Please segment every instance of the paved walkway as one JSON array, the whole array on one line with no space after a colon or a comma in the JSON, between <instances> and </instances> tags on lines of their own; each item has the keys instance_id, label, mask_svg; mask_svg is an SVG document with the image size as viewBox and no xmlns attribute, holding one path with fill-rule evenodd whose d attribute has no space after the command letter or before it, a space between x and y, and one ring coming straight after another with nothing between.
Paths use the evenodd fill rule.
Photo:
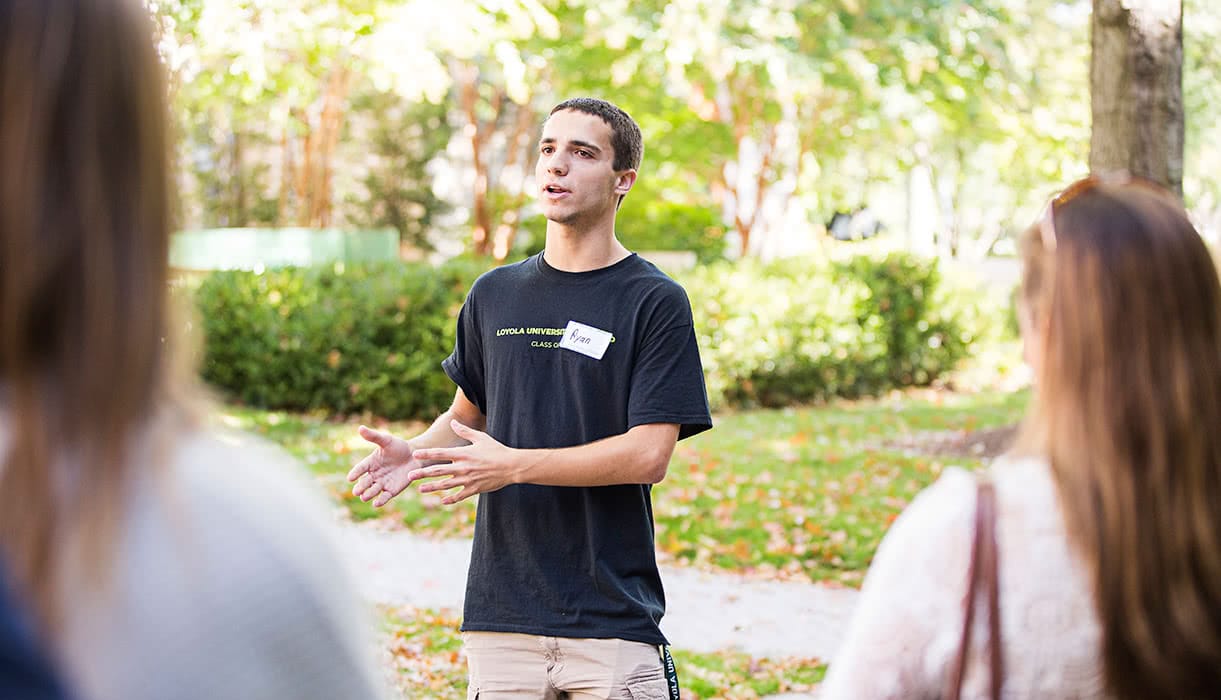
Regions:
<instances>
[{"instance_id":1,"label":"paved walkway","mask_svg":"<svg viewBox=\"0 0 1221 700\"><path fill-rule=\"evenodd\" d=\"M663 566L661 571L667 598L667 611L661 627L674 646L694 651L707 652L736 648L757 657L815 657L831 660L842 638L859 592L810 584L753 580L731 574L698 572L690 569ZM341 533L366 598L378 603L461 610L470 551L470 540L433 540L402 530L390 530L380 523L343 523Z\"/></svg>"}]
</instances>

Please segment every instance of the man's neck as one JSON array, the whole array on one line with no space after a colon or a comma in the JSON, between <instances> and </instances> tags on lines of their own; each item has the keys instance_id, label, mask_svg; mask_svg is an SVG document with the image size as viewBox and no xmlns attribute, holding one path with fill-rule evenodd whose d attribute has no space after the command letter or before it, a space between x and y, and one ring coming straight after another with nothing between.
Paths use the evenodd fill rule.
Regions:
<instances>
[{"instance_id":1,"label":"man's neck","mask_svg":"<svg viewBox=\"0 0 1221 700\"><path fill-rule=\"evenodd\" d=\"M602 225L586 229L578 228L550 221L547 227L544 258L548 265L555 269L567 272L584 272L608 267L626 258L630 253L616 238L614 232L614 218Z\"/></svg>"}]
</instances>

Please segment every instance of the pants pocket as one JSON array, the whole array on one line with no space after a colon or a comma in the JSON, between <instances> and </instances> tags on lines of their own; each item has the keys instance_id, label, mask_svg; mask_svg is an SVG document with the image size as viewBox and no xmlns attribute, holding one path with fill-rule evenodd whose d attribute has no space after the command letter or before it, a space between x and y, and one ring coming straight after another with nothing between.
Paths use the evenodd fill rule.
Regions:
<instances>
[{"instance_id":1,"label":"pants pocket","mask_svg":"<svg viewBox=\"0 0 1221 700\"><path fill-rule=\"evenodd\" d=\"M626 679L626 689L630 700L669 700L669 684L662 669L658 669L632 675Z\"/></svg>"}]
</instances>

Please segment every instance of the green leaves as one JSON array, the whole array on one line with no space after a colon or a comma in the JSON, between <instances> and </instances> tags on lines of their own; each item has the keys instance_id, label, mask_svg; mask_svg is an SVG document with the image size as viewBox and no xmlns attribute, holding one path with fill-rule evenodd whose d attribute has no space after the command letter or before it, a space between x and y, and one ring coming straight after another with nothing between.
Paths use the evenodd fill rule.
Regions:
<instances>
[{"instance_id":1,"label":"green leaves","mask_svg":"<svg viewBox=\"0 0 1221 700\"><path fill-rule=\"evenodd\" d=\"M394 179L394 160L411 153L406 169L449 179L446 204L472 207L472 229L510 229L530 213L522 190L530 160L520 125L530 133L552 103L579 94L602 95L626 107L641 122L648 145L643 178L666 203L714 212L749 253L766 247L748 240L789 235L796 221L818 222L902 188L908 168L932 168L950 236L996 238L1030 189L1044 190L1079 169L1088 124L1082 3L1056 0L914 3L895 0L662 2L658 0L460 0L442 5L424 0L147 0L159 19L161 45L174 79L173 99L184 139L179 158L193 176L186 188L185 224L210 226L330 220L330 203L345 204L336 221L393 221L413 243L468 231L435 231L431 216L446 206L420 193L403 205L401 193L420 189ZM429 130L447 143L408 134L396 118L381 119L382 111L423 112L422 103L438 106L447 128ZM1207 69L1207 34L1188 45L1188 65ZM487 179L487 201L472 197L473 183ZM1206 110L1207 102L1189 84L1188 100ZM381 156L368 173L370 144ZM1188 137L1206 144L1198 129ZM404 144L386 143L397 132Z\"/></svg>"},{"instance_id":2,"label":"green leaves","mask_svg":"<svg viewBox=\"0 0 1221 700\"><path fill-rule=\"evenodd\" d=\"M304 411L321 409L334 415L367 412L390 418L436 415L452 401L453 385L439 368L440 361L452 351L456 313L468 287L483 267L456 263L437 270L426 264L359 266L272 270L260 274L236 271L212 273L194 293L205 337L204 378L236 399L253 406Z\"/></svg>"},{"instance_id":3,"label":"green leaves","mask_svg":"<svg viewBox=\"0 0 1221 700\"><path fill-rule=\"evenodd\" d=\"M715 406L783 406L797 403L875 394L894 387L928 384L951 369L984 339L999 336L1006 321L1001 310L989 307L977 290L942 280L936 262L893 253L884 257L858 256L840 264L806 258L763 264L751 261L713 265L678 275L691 297L710 397Z\"/></svg>"},{"instance_id":4,"label":"green leaves","mask_svg":"<svg viewBox=\"0 0 1221 700\"><path fill-rule=\"evenodd\" d=\"M1183 94L1185 114L1184 183L1184 197L1189 207L1198 207L1200 222L1213 227L1215 242L1216 231L1221 228L1221 79L1221 18L1208 0L1183 0Z\"/></svg>"},{"instance_id":5,"label":"green leaves","mask_svg":"<svg viewBox=\"0 0 1221 700\"><path fill-rule=\"evenodd\" d=\"M764 265L753 260L705 266L677 275L691 299L710 398L714 406L779 406L877 394L895 387L929 384L955 367L985 341L1001 336L1008 321L1004 308L993 308L976 289L944 281L935 262L893 253L885 257L858 257L843 263L796 259ZM204 335L203 377L235 399L252 406L334 414L370 413L381 417L430 419L452 400L453 387L438 365L453 348L455 318L471 282L485 267L480 262L456 261L438 269L422 263L213 273L194 292ZM661 236L632 238L634 244L678 239L684 231L705 237L687 239L698 251L715 256L722 235L705 210L666 205L655 210Z\"/></svg>"}]
</instances>

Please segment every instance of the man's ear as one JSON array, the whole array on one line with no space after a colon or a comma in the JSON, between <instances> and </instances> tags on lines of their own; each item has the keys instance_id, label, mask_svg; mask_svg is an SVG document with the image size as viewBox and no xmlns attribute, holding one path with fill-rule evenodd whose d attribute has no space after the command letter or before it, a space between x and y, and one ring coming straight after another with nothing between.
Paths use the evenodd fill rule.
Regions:
<instances>
[{"instance_id":1,"label":"man's ear","mask_svg":"<svg viewBox=\"0 0 1221 700\"><path fill-rule=\"evenodd\" d=\"M637 171L633 168L620 173L617 177L615 188L615 192L621 196L625 195L629 192L637 178Z\"/></svg>"}]
</instances>

